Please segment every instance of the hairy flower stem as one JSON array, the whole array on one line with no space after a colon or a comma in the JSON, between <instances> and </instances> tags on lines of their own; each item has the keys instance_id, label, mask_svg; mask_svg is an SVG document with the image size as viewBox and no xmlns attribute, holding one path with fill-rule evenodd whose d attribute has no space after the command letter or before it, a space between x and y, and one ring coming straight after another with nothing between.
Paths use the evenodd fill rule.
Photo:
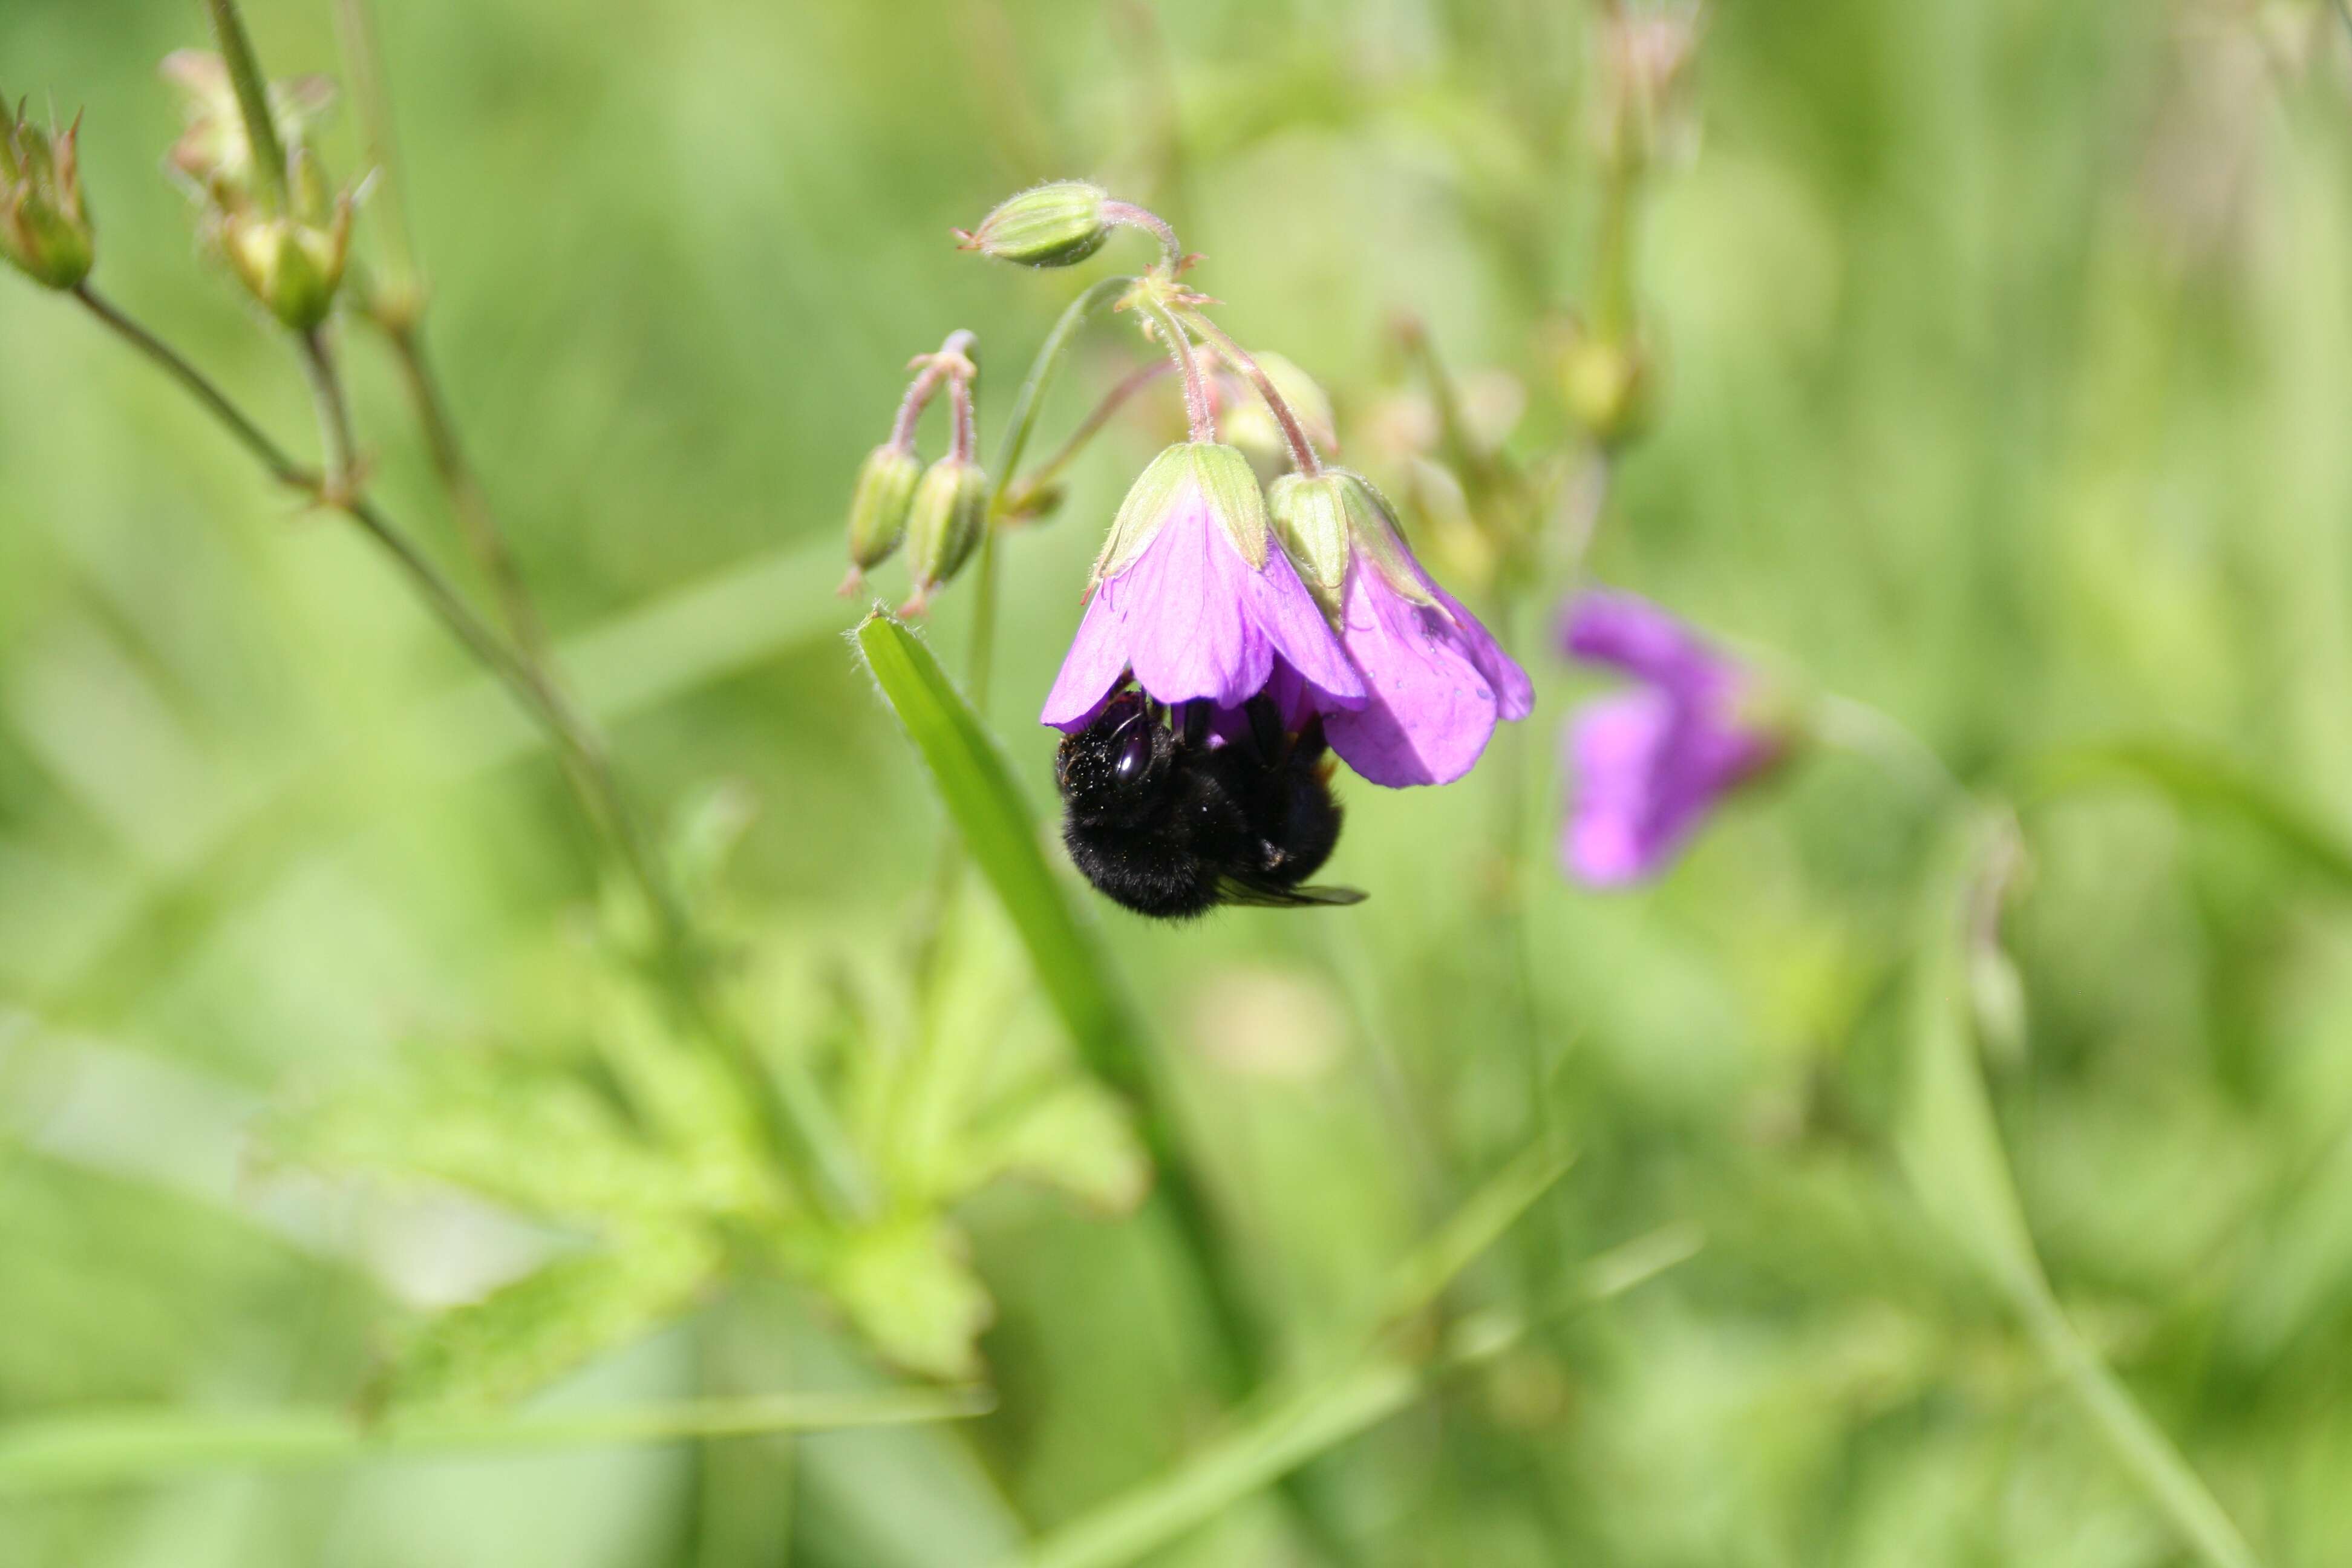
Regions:
<instances>
[{"instance_id":1,"label":"hairy flower stem","mask_svg":"<svg viewBox=\"0 0 2352 1568\"><path fill-rule=\"evenodd\" d=\"M234 0L205 0L211 24L234 90L247 134L253 163L261 178L263 189L275 211L285 212L289 203L287 156L278 138L269 104L267 82Z\"/></svg>"},{"instance_id":2,"label":"hairy flower stem","mask_svg":"<svg viewBox=\"0 0 2352 1568\"><path fill-rule=\"evenodd\" d=\"M1229 335L1197 309L1184 311L1184 321L1215 345L1222 356L1250 380L1281 429L1298 474L1311 479L1321 471L1321 463L1300 421L1260 364Z\"/></svg>"},{"instance_id":3,"label":"hairy flower stem","mask_svg":"<svg viewBox=\"0 0 2352 1568\"><path fill-rule=\"evenodd\" d=\"M977 338L970 330L960 329L950 333L936 353L919 357L915 363L921 367L909 384L894 420L889 444L902 452L914 452L918 422L942 381L962 380L961 370L969 365L969 356Z\"/></svg>"},{"instance_id":4,"label":"hairy flower stem","mask_svg":"<svg viewBox=\"0 0 2352 1568\"><path fill-rule=\"evenodd\" d=\"M645 900L657 939L656 974L687 1025L726 1058L764 1121L778 1152L830 1209L852 1213L863 1205L863 1185L844 1134L831 1123L815 1091L787 1075L772 1075L751 1044L711 994L709 960L611 763L601 731L572 703L548 668L519 652L485 620L404 531L367 497L343 489L294 461L198 369L86 285L75 296L98 320L176 380L247 449L279 483L346 515L391 558L429 611L498 680L553 742L588 816L613 846L625 872ZM340 408L343 399L330 360L305 357L332 384L320 391Z\"/></svg>"},{"instance_id":5,"label":"hairy flower stem","mask_svg":"<svg viewBox=\"0 0 2352 1568\"><path fill-rule=\"evenodd\" d=\"M1181 271L1186 256L1172 226L1156 214L1135 205L1113 200L1102 204L1100 214L1104 223L1138 228L1151 235L1160 242L1163 251L1162 268L1171 279Z\"/></svg>"},{"instance_id":6,"label":"hairy flower stem","mask_svg":"<svg viewBox=\"0 0 2352 1568\"><path fill-rule=\"evenodd\" d=\"M998 576L996 541L1015 473L1034 432L1045 391L1085 321L1097 310L1123 296L1137 282L1132 277L1111 277L1093 284L1066 307L1040 346L1016 394L990 498L978 563L975 609L967 664L967 683L973 706L985 719L992 677Z\"/></svg>"},{"instance_id":7,"label":"hairy flower stem","mask_svg":"<svg viewBox=\"0 0 2352 1568\"><path fill-rule=\"evenodd\" d=\"M1212 443L1216 439L1213 414L1207 389L1190 339L1178 317L1167 305L1148 291L1139 290L1131 296L1137 311L1154 328L1183 381L1189 438L1195 443Z\"/></svg>"}]
</instances>

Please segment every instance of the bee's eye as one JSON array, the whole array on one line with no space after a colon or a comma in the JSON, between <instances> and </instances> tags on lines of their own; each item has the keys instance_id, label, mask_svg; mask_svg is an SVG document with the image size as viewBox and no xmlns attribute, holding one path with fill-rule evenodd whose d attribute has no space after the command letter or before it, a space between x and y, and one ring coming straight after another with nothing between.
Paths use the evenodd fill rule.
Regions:
<instances>
[{"instance_id":1,"label":"bee's eye","mask_svg":"<svg viewBox=\"0 0 2352 1568\"><path fill-rule=\"evenodd\" d=\"M1132 784L1142 776L1151 758L1151 739L1148 731L1139 731L1126 741L1114 764L1114 781L1121 785Z\"/></svg>"}]
</instances>

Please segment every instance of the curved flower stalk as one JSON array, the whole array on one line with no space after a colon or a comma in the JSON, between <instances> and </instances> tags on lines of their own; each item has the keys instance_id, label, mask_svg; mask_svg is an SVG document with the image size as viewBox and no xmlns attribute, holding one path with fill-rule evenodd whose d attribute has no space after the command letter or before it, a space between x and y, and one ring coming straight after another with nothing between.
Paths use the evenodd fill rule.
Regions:
<instances>
[{"instance_id":1,"label":"curved flower stalk","mask_svg":"<svg viewBox=\"0 0 2352 1568\"><path fill-rule=\"evenodd\" d=\"M1562 626L1561 647L1573 658L1619 670L1639 681L1637 688L1595 700L1576 713L1566 734L1565 759L1574 790L1560 851L1568 875L1592 887L1619 887L1654 877L1672 862L1723 797L1785 759L1793 741L1790 730L1761 716L1768 692L1757 674L1723 655L1662 607L1629 593L1590 593L1573 602Z\"/></svg>"}]
</instances>

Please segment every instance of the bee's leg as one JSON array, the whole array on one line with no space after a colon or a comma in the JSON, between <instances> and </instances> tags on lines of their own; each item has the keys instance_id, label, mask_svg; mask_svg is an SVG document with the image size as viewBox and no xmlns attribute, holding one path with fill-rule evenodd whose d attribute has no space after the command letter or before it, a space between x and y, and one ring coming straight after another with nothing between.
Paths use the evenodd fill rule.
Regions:
<instances>
[{"instance_id":1,"label":"bee's leg","mask_svg":"<svg viewBox=\"0 0 2352 1568\"><path fill-rule=\"evenodd\" d=\"M1187 749L1198 750L1205 746L1209 734L1213 710L1211 703L1204 700L1195 700L1183 704L1180 726L1181 741Z\"/></svg>"},{"instance_id":2,"label":"bee's leg","mask_svg":"<svg viewBox=\"0 0 2352 1568\"><path fill-rule=\"evenodd\" d=\"M1285 758L1286 739L1278 705L1269 697L1262 692L1250 699L1244 710L1258 754L1265 766L1270 771L1279 766Z\"/></svg>"}]
</instances>

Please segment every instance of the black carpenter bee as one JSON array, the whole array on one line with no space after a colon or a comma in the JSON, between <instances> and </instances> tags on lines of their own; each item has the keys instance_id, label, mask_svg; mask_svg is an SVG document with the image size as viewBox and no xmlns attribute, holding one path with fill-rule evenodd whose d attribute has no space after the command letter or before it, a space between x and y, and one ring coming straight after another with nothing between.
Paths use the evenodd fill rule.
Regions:
<instances>
[{"instance_id":1,"label":"black carpenter bee","mask_svg":"<svg viewBox=\"0 0 2352 1568\"><path fill-rule=\"evenodd\" d=\"M1349 905L1365 898L1355 889L1302 886L1328 858L1338 838L1343 815L1328 784L1331 767L1318 717L1294 736L1286 732L1274 701L1261 694L1246 707L1244 732L1218 741L1212 738L1210 705L1196 701L1168 711L1130 688L1116 696L1087 728L1063 740L1055 774L1066 805L1065 840L1075 863L1099 892L1129 909L1155 918L1185 920L1226 903L1279 906Z\"/></svg>"}]
</instances>

